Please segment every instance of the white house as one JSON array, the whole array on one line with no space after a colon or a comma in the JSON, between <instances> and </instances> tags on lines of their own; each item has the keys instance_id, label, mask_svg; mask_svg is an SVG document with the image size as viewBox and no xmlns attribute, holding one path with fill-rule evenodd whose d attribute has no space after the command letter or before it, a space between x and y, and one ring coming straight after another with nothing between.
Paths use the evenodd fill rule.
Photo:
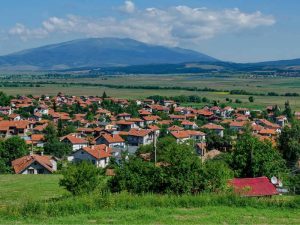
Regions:
<instances>
[{"instance_id":1,"label":"white house","mask_svg":"<svg viewBox=\"0 0 300 225\"><path fill-rule=\"evenodd\" d=\"M62 143L63 142L71 144L73 152L74 151L76 151L84 147L87 147L88 145L88 141L84 139L76 137L77 136L70 135L68 135L61 138Z\"/></svg>"},{"instance_id":2,"label":"white house","mask_svg":"<svg viewBox=\"0 0 300 225\"><path fill-rule=\"evenodd\" d=\"M99 144L101 145L96 145L88 147L84 147L76 151L72 154L74 163L75 162L88 161L95 165L96 167L100 167L103 168L107 166L109 162L109 157L110 159L112 149L107 146L104 144Z\"/></svg>"}]
</instances>

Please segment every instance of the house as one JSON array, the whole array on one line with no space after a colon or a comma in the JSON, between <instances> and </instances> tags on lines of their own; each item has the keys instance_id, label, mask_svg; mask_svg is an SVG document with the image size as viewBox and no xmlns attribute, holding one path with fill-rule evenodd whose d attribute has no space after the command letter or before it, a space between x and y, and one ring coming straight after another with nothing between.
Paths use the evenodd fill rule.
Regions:
<instances>
[{"instance_id":1,"label":"house","mask_svg":"<svg viewBox=\"0 0 300 225\"><path fill-rule=\"evenodd\" d=\"M206 129L211 130L215 132L220 136L223 137L224 135L224 128L220 125L215 124L211 123L207 124L201 127L202 129Z\"/></svg>"},{"instance_id":2,"label":"house","mask_svg":"<svg viewBox=\"0 0 300 225\"><path fill-rule=\"evenodd\" d=\"M4 115L8 115L12 114L12 110L10 106L0 106L0 114Z\"/></svg>"},{"instance_id":3,"label":"house","mask_svg":"<svg viewBox=\"0 0 300 225\"><path fill-rule=\"evenodd\" d=\"M249 197L270 196L277 195L278 193L275 186L273 185L267 177L258 177L256 178L235 178L229 181L229 185L233 187L235 193L240 194L238 195Z\"/></svg>"},{"instance_id":4,"label":"house","mask_svg":"<svg viewBox=\"0 0 300 225\"><path fill-rule=\"evenodd\" d=\"M19 158L12 161L12 165L13 169L16 174L50 174L57 170L57 161L54 157L50 156L32 154Z\"/></svg>"},{"instance_id":5,"label":"house","mask_svg":"<svg viewBox=\"0 0 300 225\"><path fill-rule=\"evenodd\" d=\"M287 117L282 115L283 116L280 116L276 117L276 125L277 123L280 127L284 127L288 122L288 121Z\"/></svg>"},{"instance_id":6,"label":"house","mask_svg":"<svg viewBox=\"0 0 300 225\"><path fill-rule=\"evenodd\" d=\"M126 113L123 113L119 114L116 116L118 120L129 120L131 118L131 114Z\"/></svg>"},{"instance_id":7,"label":"house","mask_svg":"<svg viewBox=\"0 0 300 225\"><path fill-rule=\"evenodd\" d=\"M246 108L237 108L236 111L237 113L242 114L246 116L250 116L250 110Z\"/></svg>"},{"instance_id":8,"label":"house","mask_svg":"<svg viewBox=\"0 0 300 225\"><path fill-rule=\"evenodd\" d=\"M119 120L121 121L117 121L116 124L118 128L119 131L127 131L133 128L138 128L138 127L135 122L126 120Z\"/></svg>"},{"instance_id":9,"label":"house","mask_svg":"<svg viewBox=\"0 0 300 225\"><path fill-rule=\"evenodd\" d=\"M27 144L38 147L44 147L44 143L45 139L43 134L32 134L30 140L26 141Z\"/></svg>"},{"instance_id":10,"label":"house","mask_svg":"<svg viewBox=\"0 0 300 225\"><path fill-rule=\"evenodd\" d=\"M124 148L125 148L125 140L118 134L102 134L102 135L96 138L95 140L97 145L102 144L104 144L111 148L113 147Z\"/></svg>"},{"instance_id":11,"label":"house","mask_svg":"<svg viewBox=\"0 0 300 225\"><path fill-rule=\"evenodd\" d=\"M238 132L239 131L241 131L247 123L247 121L232 121L232 123L231 121L229 125L230 129L231 129Z\"/></svg>"},{"instance_id":12,"label":"house","mask_svg":"<svg viewBox=\"0 0 300 225\"><path fill-rule=\"evenodd\" d=\"M108 165L111 154L112 149L105 145L106 144L101 144L99 145L95 145L88 147L84 147L80 149L79 149L72 154L74 163L75 162L88 161L95 165L96 167L100 167L103 168L107 166Z\"/></svg>"},{"instance_id":13,"label":"house","mask_svg":"<svg viewBox=\"0 0 300 225\"><path fill-rule=\"evenodd\" d=\"M188 121L189 120L185 120L181 122L181 125L186 129L198 129L198 125L194 122Z\"/></svg>"},{"instance_id":14,"label":"house","mask_svg":"<svg viewBox=\"0 0 300 225\"><path fill-rule=\"evenodd\" d=\"M145 145L153 143L154 139L154 132L150 129L132 129L128 132L127 137L128 144L134 146Z\"/></svg>"},{"instance_id":15,"label":"house","mask_svg":"<svg viewBox=\"0 0 300 225\"><path fill-rule=\"evenodd\" d=\"M34 113L39 113L43 115L48 115L49 111L48 108L49 107L45 105L42 105L38 106L38 107L34 109Z\"/></svg>"},{"instance_id":16,"label":"house","mask_svg":"<svg viewBox=\"0 0 300 225\"><path fill-rule=\"evenodd\" d=\"M0 121L0 136L5 137L9 137L15 135L22 136L26 136L26 134L29 130L31 127L31 123L28 121L23 120L19 121L14 121L2 120L4 121Z\"/></svg>"},{"instance_id":17,"label":"house","mask_svg":"<svg viewBox=\"0 0 300 225\"><path fill-rule=\"evenodd\" d=\"M143 118L146 124L148 125L153 123L157 123L157 121L161 118L159 116L151 115L147 116L144 116Z\"/></svg>"},{"instance_id":18,"label":"house","mask_svg":"<svg viewBox=\"0 0 300 225\"><path fill-rule=\"evenodd\" d=\"M71 144L73 152L74 151L76 151L84 147L87 147L88 145L88 141L84 139L76 137L76 136L70 134L70 135L65 136L61 138L61 141L67 143Z\"/></svg>"},{"instance_id":19,"label":"house","mask_svg":"<svg viewBox=\"0 0 300 225\"><path fill-rule=\"evenodd\" d=\"M205 133L204 133L200 131L188 130L183 130L181 131L172 131L171 134L176 140L177 143L184 142L188 140L193 140L197 142L204 142L205 140Z\"/></svg>"}]
</instances>

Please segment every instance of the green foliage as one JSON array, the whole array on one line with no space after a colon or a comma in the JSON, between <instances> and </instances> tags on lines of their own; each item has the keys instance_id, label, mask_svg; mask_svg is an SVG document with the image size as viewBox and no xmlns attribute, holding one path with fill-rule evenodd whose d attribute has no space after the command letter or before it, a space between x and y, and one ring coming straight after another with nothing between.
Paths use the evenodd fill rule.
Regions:
<instances>
[{"instance_id":1,"label":"green foliage","mask_svg":"<svg viewBox=\"0 0 300 225\"><path fill-rule=\"evenodd\" d=\"M239 177L252 177L265 176L269 177L276 176L280 176L280 174L286 171L285 163L280 153L273 147L271 142L267 141L261 141L256 137L251 134L250 131L246 131L246 132L238 137L236 145L234 150L232 153L232 160L230 164L232 169L235 171L235 175Z\"/></svg>"},{"instance_id":2,"label":"green foliage","mask_svg":"<svg viewBox=\"0 0 300 225\"><path fill-rule=\"evenodd\" d=\"M10 105L10 101L13 97L14 96L9 96L4 93L5 92L0 91L0 106L8 106Z\"/></svg>"},{"instance_id":3,"label":"green foliage","mask_svg":"<svg viewBox=\"0 0 300 225\"><path fill-rule=\"evenodd\" d=\"M101 177L100 174L100 170L98 169L92 164L88 162L83 161L82 163L69 165L68 167L63 170L62 175L63 173L63 178L61 179L59 184L67 190L72 194L75 195L80 195L90 193L92 192L99 186Z\"/></svg>"},{"instance_id":4,"label":"green foliage","mask_svg":"<svg viewBox=\"0 0 300 225\"><path fill-rule=\"evenodd\" d=\"M232 147L231 141L231 137L228 135L224 133L224 136L222 137L215 132L211 130L205 130L206 136L206 141L208 150L217 149L221 151L227 151L231 149Z\"/></svg>"},{"instance_id":5,"label":"green foliage","mask_svg":"<svg viewBox=\"0 0 300 225\"><path fill-rule=\"evenodd\" d=\"M116 174L109 183L110 189L114 192L118 192L124 190L134 193L138 193L155 192L159 191L158 187L159 183L160 169L150 162L145 162L141 159L137 157L132 157L128 160L123 160L123 161L120 167L116 169Z\"/></svg>"},{"instance_id":6,"label":"green foliage","mask_svg":"<svg viewBox=\"0 0 300 225\"><path fill-rule=\"evenodd\" d=\"M300 157L300 126L299 122L294 122L291 127L287 126L284 127L278 139L278 147L283 156L283 157L287 162L288 167L292 168Z\"/></svg>"},{"instance_id":7,"label":"green foliage","mask_svg":"<svg viewBox=\"0 0 300 225\"><path fill-rule=\"evenodd\" d=\"M202 179L203 186L202 189L209 192L223 192L227 190L228 188L228 180L233 178L233 171L229 168L227 164L221 161L220 161L209 160L204 163Z\"/></svg>"},{"instance_id":8,"label":"green foliage","mask_svg":"<svg viewBox=\"0 0 300 225\"><path fill-rule=\"evenodd\" d=\"M291 121L293 120L293 115L292 110L290 106L289 101L286 101L285 104L285 108L283 112L284 116L285 114L287 118L290 122Z\"/></svg>"},{"instance_id":9,"label":"green foliage","mask_svg":"<svg viewBox=\"0 0 300 225\"><path fill-rule=\"evenodd\" d=\"M23 156L28 154L29 152L28 147L23 139L18 136L13 136L5 140L0 141L0 173L7 173L11 172L11 161L12 161Z\"/></svg>"},{"instance_id":10,"label":"green foliage","mask_svg":"<svg viewBox=\"0 0 300 225\"><path fill-rule=\"evenodd\" d=\"M46 142L44 145L44 150L45 154L47 154L55 156L60 158L64 157L70 153L71 153L72 149L71 145L68 144L63 142L60 142L58 134L58 132L53 124L49 124L46 128L44 132L45 132L45 138Z\"/></svg>"},{"instance_id":11,"label":"green foliage","mask_svg":"<svg viewBox=\"0 0 300 225\"><path fill-rule=\"evenodd\" d=\"M248 98L249 102L253 103L254 102L254 98L255 97L251 96Z\"/></svg>"}]
</instances>

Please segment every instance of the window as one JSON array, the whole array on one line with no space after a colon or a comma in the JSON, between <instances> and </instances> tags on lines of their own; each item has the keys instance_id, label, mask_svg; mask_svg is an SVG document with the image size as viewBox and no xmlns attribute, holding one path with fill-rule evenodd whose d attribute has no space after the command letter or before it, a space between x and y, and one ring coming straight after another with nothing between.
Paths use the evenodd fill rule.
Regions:
<instances>
[{"instance_id":1,"label":"window","mask_svg":"<svg viewBox=\"0 0 300 225\"><path fill-rule=\"evenodd\" d=\"M28 174L34 174L34 169L28 169Z\"/></svg>"}]
</instances>

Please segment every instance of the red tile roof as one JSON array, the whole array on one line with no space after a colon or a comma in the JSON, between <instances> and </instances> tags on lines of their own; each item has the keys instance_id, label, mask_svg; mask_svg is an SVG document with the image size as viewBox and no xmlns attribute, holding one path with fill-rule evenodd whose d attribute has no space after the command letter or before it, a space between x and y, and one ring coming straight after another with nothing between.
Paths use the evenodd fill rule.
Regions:
<instances>
[{"instance_id":1,"label":"red tile roof","mask_svg":"<svg viewBox=\"0 0 300 225\"><path fill-rule=\"evenodd\" d=\"M148 130L142 129L131 129L128 133L129 136L136 136L143 137L147 135L153 131L149 129Z\"/></svg>"},{"instance_id":2,"label":"red tile roof","mask_svg":"<svg viewBox=\"0 0 300 225\"><path fill-rule=\"evenodd\" d=\"M89 147L87 147L81 148L85 151L97 159L99 159L109 157L111 156L110 151L111 153L112 149L108 147L104 144L99 144L101 145L96 145Z\"/></svg>"},{"instance_id":3,"label":"red tile roof","mask_svg":"<svg viewBox=\"0 0 300 225\"><path fill-rule=\"evenodd\" d=\"M225 129L221 126L216 124L210 123L208 124L207 124L201 127L201 128L215 130L223 130Z\"/></svg>"},{"instance_id":4,"label":"red tile roof","mask_svg":"<svg viewBox=\"0 0 300 225\"><path fill-rule=\"evenodd\" d=\"M52 166L53 166L51 161L52 157L50 156L43 156L32 154L34 155L29 155L16 159L12 161L12 167L13 167L16 174L19 174L34 162L36 161L37 162L40 164L50 172L53 172Z\"/></svg>"},{"instance_id":5,"label":"red tile roof","mask_svg":"<svg viewBox=\"0 0 300 225\"><path fill-rule=\"evenodd\" d=\"M229 184L233 186L235 192L243 196L268 196L277 195L278 193L275 187L269 180L267 177L258 177L256 178L235 178L229 181Z\"/></svg>"},{"instance_id":6,"label":"red tile roof","mask_svg":"<svg viewBox=\"0 0 300 225\"><path fill-rule=\"evenodd\" d=\"M117 143L124 142L124 139L118 134L103 134L102 137L109 143Z\"/></svg>"},{"instance_id":7,"label":"red tile roof","mask_svg":"<svg viewBox=\"0 0 300 225\"><path fill-rule=\"evenodd\" d=\"M87 140L73 136L74 135L69 135L62 137L61 140L65 140L65 139L69 140L72 144L87 144L88 142Z\"/></svg>"}]
</instances>

